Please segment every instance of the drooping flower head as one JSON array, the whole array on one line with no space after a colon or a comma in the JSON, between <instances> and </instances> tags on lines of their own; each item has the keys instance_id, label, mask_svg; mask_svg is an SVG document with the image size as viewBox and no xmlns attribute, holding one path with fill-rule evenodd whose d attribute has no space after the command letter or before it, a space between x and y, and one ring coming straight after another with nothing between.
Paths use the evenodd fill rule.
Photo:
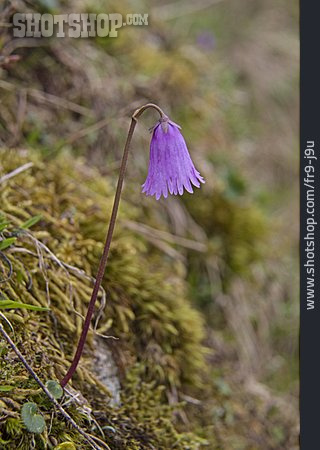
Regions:
<instances>
[{"instance_id":1,"label":"drooping flower head","mask_svg":"<svg viewBox=\"0 0 320 450\"><path fill-rule=\"evenodd\" d=\"M148 174L145 182L142 186L143 188L142 192L149 196L155 195L158 201L162 194L167 199L168 193L176 195L183 194L184 189L190 193L193 193L193 185L199 188L201 183L205 182L203 178L196 169L191 159L184 139L180 131L181 127L173 122L167 117L162 117L159 121L153 128L150 146L150 157Z\"/></svg>"}]
</instances>

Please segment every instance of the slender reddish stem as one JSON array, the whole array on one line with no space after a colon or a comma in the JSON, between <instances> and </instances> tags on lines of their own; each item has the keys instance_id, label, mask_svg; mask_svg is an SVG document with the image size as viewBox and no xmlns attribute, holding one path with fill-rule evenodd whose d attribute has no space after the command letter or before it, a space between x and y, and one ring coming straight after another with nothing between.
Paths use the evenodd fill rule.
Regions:
<instances>
[{"instance_id":1,"label":"slender reddish stem","mask_svg":"<svg viewBox=\"0 0 320 450\"><path fill-rule=\"evenodd\" d=\"M136 110L134 114L133 114L124 149L114 201L110 221L103 252L99 265L97 274L88 308L83 327L74 358L70 367L67 373L60 383L62 387L65 387L75 372L82 354L92 318L95 304L105 271L111 243L117 215L119 206L122 189L129 151L132 138L138 117L148 108L153 108L157 110L162 118L166 115L162 111L156 104L149 103Z\"/></svg>"}]
</instances>

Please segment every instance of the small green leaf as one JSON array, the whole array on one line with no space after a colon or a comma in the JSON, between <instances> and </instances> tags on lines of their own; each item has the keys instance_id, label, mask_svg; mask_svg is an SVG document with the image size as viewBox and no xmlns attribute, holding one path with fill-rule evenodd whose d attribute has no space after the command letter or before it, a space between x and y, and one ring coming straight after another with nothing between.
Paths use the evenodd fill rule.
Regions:
<instances>
[{"instance_id":1,"label":"small green leaf","mask_svg":"<svg viewBox=\"0 0 320 450\"><path fill-rule=\"evenodd\" d=\"M0 300L0 310L3 309L26 309L36 311L48 311L49 309L50 308L36 306L34 305L27 304L20 302L7 299L3 300Z\"/></svg>"},{"instance_id":2,"label":"small green leaf","mask_svg":"<svg viewBox=\"0 0 320 450\"><path fill-rule=\"evenodd\" d=\"M6 385L0 385L0 392L8 392L14 389L14 386Z\"/></svg>"},{"instance_id":3,"label":"small green leaf","mask_svg":"<svg viewBox=\"0 0 320 450\"><path fill-rule=\"evenodd\" d=\"M29 219L23 224L22 223L21 228L26 229L30 228L42 219L42 215L37 215Z\"/></svg>"},{"instance_id":4,"label":"small green leaf","mask_svg":"<svg viewBox=\"0 0 320 450\"><path fill-rule=\"evenodd\" d=\"M55 399L59 399L61 398L63 394L63 390L59 383L57 381L53 380L49 380L46 382L46 386L49 391Z\"/></svg>"},{"instance_id":5,"label":"small green leaf","mask_svg":"<svg viewBox=\"0 0 320 450\"><path fill-rule=\"evenodd\" d=\"M45 430L46 424L45 426L45 421L42 415L38 414L37 415L38 410L38 406L34 403L30 402L23 404L21 411L21 416L24 423L26 427L29 432L34 433L40 434Z\"/></svg>"},{"instance_id":6,"label":"small green leaf","mask_svg":"<svg viewBox=\"0 0 320 450\"><path fill-rule=\"evenodd\" d=\"M14 237L10 238L8 238L1 241L0 244L0 251L5 249L7 248L15 242L16 238Z\"/></svg>"}]
</instances>

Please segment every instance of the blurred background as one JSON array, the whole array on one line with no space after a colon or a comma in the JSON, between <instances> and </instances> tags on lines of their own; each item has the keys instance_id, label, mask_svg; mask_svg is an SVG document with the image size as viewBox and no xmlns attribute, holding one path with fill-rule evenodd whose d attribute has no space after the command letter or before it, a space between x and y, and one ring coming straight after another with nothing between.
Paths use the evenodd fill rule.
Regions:
<instances>
[{"instance_id":1,"label":"blurred background","mask_svg":"<svg viewBox=\"0 0 320 450\"><path fill-rule=\"evenodd\" d=\"M151 111L141 116L134 138L127 172L123 199L140 211L139 219L121 221L118 226L145 242L154 258L162 258L175 267L186 284L188 300L204 319L206 358L205 383L206 397L200 408L191 400L181 421L181 429L197 422L197 432L208 440L207 448L289 449L298 448L298 145L298 69L299 57L298 34L298 2L287 0L181 0L166 2L135 0L49 0L27 1L13 0L1 6L0 63L0 145L9 152L24 149L34 152L50 164L62 155L82 160L86 166L97 168L103 177L115 182L131 113L145 102L156 102L181 128L196 166L207 182L193 194L157 202L140 194L140 185L144 182L147 172L150 135L148 131L158 117ZM118 38L62 39L13 39L9 24L14 11L32 11L56 13L88 12L149 14L149 25L120 28Z\"/></svg>"}]
</instances>

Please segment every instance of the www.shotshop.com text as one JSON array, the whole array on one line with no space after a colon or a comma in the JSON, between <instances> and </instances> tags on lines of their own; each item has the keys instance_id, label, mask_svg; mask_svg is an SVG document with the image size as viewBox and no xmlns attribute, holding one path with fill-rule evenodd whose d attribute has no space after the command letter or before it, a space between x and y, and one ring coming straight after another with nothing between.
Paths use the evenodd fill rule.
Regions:
<instances>
[{"instance_id":1,"label":"www.shotshop.com text","mask_svg":"<svg viewBox=\"0 0 320 450\"><path fill-rule=\"evenodd\" d=\"M304 265L307 275L306 279L307 305L306 304L307 310L313 310L315 307L315 291L314 287L315 275L315 231L317 224L315 217L315 166L314 164L317 159L315 152L315 145L314 141L308 141L304 153L305 162L304 169L304 185L306 188L305 209L306 207L306 222L304 225L305 234L303 238L305 243L304 248L306 255L306 261Z\"/></svg>"}]
</instances>

